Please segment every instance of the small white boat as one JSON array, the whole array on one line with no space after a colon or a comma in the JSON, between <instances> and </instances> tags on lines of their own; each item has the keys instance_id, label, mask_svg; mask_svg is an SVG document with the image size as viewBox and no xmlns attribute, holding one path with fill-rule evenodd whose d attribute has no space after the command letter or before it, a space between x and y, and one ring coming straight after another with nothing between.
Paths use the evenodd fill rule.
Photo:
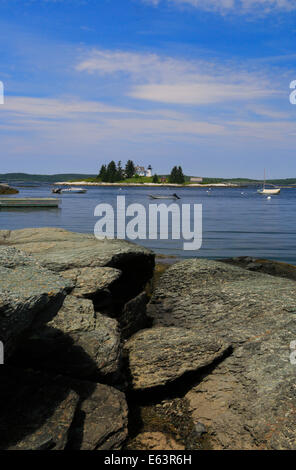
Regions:
<instances>
[{"instance_id":1,"label":"small white boat","mask_svg":"<svg viewBox=\"0 0 296 470\"><path fill-rule=\"evenodd\" d=\"M259 194L268 195L276 195L280 193L281 189L279 188L275 188L269 189L265 188L266 183L266 179L265 168L264 171L264 182L262 187L263 188L257 191Z\"/></svg>"},{"instance_id":2,"label":"small white boat","mask_svg":"<svg viewBox=\"0 0 296 470\"><path fill-rule=\"evenodd\" d=\"M87 189L78 187L70 187L68 188L61 188L53 189L52 192L55 193L59 194L62 193L86 193L87 191Z\"/></svg>"},{"instance_id":3,"label":"small white boat","mask_svg":"<svg viewBox=\"0 0 296 470\"><path fill-rule=\"evenodd\" d=\"M173 194L171 195L149 195L150 198L155 199L170 199L177 200L181 198L176 194Z\"/></svg>"}]
</instances>

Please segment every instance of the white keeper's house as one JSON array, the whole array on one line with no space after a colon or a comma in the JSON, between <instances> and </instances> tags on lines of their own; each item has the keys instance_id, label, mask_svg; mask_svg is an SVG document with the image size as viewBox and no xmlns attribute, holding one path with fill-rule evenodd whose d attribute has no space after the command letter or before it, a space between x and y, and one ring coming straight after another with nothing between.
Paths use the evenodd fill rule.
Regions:
<instances>
[{"instance_id":1,"label":"white keeper's house","mask_svg":"<svg viewBox=\"0 0 296 470\"><path fill-rule=\"evenodd\" d=\"M136 166L135 169L135 174L139 175L140 176L151 177L152 175L152 168L150 164L147 168L146 170L145 167L141 166Z\"/></svg>"}]
</instances>

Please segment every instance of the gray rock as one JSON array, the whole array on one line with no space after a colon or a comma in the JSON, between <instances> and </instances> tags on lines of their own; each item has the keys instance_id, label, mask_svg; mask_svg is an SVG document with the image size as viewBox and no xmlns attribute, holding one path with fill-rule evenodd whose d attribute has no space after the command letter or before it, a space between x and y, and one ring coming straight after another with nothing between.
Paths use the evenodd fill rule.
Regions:
<instances>
[{"instance_id":1,"label":"gray rock","mask_svg":"<svg viewBox=\"0 0 296 470\"><path fill-rule=\"evenodd\" d=\"M120 277L122 272L118 269L103 267L105 268L91 268L71 269L61 272L61 275L67 279L71 279L74 283L75 287L71 294L77 297L89 299L93 299L100 294L106 294L110 295L110 289L116 280L117 281Z\"/></svg>"},{"instance_id":2,"label":"gray rock","mask_svg":"<svg viewBox=\"0 0 296 470\"><path fill-rule=\"evenodd\" d=\"M185 261L174 265L165 272L161 279L148 308L149 315L153 318L155 326L186 328L197 335L197 339L219 340L233 345L233 352L219 364L198 384L186 394L195 423L201 421L206 425L213 448L221 449L296 449L295 418L296 401L295 388L295 366L290 363L290 342L296 339L296 285L294 281L243 269L239 267L202 259Z\"/></svg>"},{"instance_id":3,"label":"gray rock","mask_svg":"<svg viewBox=\"0 0 296 470\"><path fill-rule=\"evenodd\" d=\"M121 352L120 337L116 320L104 316L99 313L95 313L92 302L87 299L82 299L69 295L65 299L62 307L54 318L42 329L37 329L21 346L13 358L14 363L26 366L42 368L42 370L53 370L62 374L82 378L87 378L94 375L98 376L115 375L119 373Z\"/></svg>"},{"instance_id":4,"label":"gray rock","mask_svg":"<svg viewBox=\"0 0 296 470\"><path fill-rule=\"evenodd\" d=\"M77 297L93 299L100 294L105 294L110 295L110 289L114 283L121 277L121 271L117 269L105 267L99 267L97 268L89 268L73 269L61 272L61 275L66 278L71 280L74 283L75 287L71 294Z\"/></svg>"},{"instance_id":5,"label":"gray rock","mask_svg":"<svg viewBox=\"0 0 296 470\"><path fill-rule=\"evenodd\" d=\"M67 449L72 450L119 450L127 437L128 413L127 404L123 393L110 386L85 382L72 382L75 390L79 393L81 399L81 403L77 411L71 427Z\"/></svg>"},{"instance_id":6,"label":"gray rock","mask_svg":"<svg viewBox=\"0 0 296 470\"><path fill-rule=\"evenodd\" d=\"M138 331L147 327L150 326L150 320L146 314L146 307L148 300L147 292L143 292L137 296L126 303L123 309L122 315L120 316L119 321L122 336L125 340Z\"/></svg>"},{"instance_id":7,"label":"gray rock","mask_svg":"<svg viewBox=\"0 0 296 470\"><path fill-rule=\"evenodd\" d=\"M133 243L121 240L99 240L95 238L93 234L84 234L72 232L63 229L55 228L36 228L11 231L7 235L7 231L0 231L0 244L7 244L18 248L34 256L43 266L55 271L64 271L75 268L108 266L120 269L122 264L127 264L135 261L145 269L145 267L151 269L154 265L154 254L149 250Z\"/></svg>"},{"instance_id":8,"label":"gray rock","mask_svg":"<svg viewBox=\"0 0 296 470\"><path fill-rule=\"evenodd\" d=\"M38 229L29 229L10 231L0 231L0 245L13 246L33 255L36 260L44 267L57 272L70 272L70 279L79 282L75 294L92 299L95 305L95 309L111 316L116 317L121 313L123 305L132 298L139 294L153 275L154 261L155 256L151 251L136 244L120 240L97 240L93 234L84 234L71 232L57 228L42 228ZM91 269L105 267L118 269L117 274L113 271L105 271L93 272ZM120 278L115 279L115 276L119 275L118 271L122 271ZM80 270L81 275L71 270Z\"/></svg>"},{"instance_id":9,"label":"gray rock","mask_svg":"<svg viewBox=\"0 0 296 470\"><path fill-rule=\"evenodd\" d=\"M140 331L127 341L124 347L128 354L133 387L135 389L146 389L165 385L174 381L188 372L196 371L210 365L216 360L222 357L229 348L220 341L203 339L195 332L180 328L166 328L160 327Z\"/></svg>"},{"instance_id":10,"label":"gray rock","mask_svg":"<svg viewBox=\"0 0 296 470\"><path fill-rule=\"evenodd\" d=\"M41 323L47 321L53 317L60 307L67 293L73 286L71 282L58 275L44 268L31 256L14 248L1 246L0 249L0 340L4 343L5 349L5 356L8 357L19 342L19 337L25 333L31 328L33 321Z\"/></svg>"},{"instance_id":11,"label":"gray rock","mask_svg":"<svg viewBox=\"0 0 296 470\"><path fill-rule=\"evenodd\" d=\"M48 376L37 372L14 369L3 366L1 371L3 379L0 383L0 412L1 416L0 433L0 449L25 450L119 450L127 436L127 418L128 412L124 394L109 386L76 380L59 376Z\"/></svg>"}]
</instances>

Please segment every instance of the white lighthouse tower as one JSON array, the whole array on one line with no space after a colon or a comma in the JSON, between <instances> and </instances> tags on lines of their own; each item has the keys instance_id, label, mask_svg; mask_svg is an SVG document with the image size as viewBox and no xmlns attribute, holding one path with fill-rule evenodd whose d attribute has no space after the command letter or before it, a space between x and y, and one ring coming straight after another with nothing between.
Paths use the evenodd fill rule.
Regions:
<instances>
[{"instance_id":1,"label":"white lighthouse tower","mask_svg":"<svg viewBox=\"0 0 296 470\"><path fill-rule=\"evenodd\" d=\"M150 164L147 169L146 174L147 177L151 177L152 175L152 167Z\"/></svg>"}]
</instances>

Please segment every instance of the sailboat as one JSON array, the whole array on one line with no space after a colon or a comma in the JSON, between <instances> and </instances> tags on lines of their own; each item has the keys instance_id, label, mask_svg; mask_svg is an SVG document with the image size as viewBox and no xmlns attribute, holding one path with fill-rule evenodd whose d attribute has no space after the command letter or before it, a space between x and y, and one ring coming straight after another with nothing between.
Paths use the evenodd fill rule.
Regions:
<instances>
[{"instance_id":1,"label":"sailboat","mask_svg":"<svg viewBox=\"0 0 296 470\"><path fill-rule=\"evenodd\" d=\"M265 169L264 171L264 182L262 187L263 188L257 191L257 192L264 195L275 195L279 194L281 189L279 188L267 189L265 188L266 182L266 178Z\"/></svg>"}]
</instances>

